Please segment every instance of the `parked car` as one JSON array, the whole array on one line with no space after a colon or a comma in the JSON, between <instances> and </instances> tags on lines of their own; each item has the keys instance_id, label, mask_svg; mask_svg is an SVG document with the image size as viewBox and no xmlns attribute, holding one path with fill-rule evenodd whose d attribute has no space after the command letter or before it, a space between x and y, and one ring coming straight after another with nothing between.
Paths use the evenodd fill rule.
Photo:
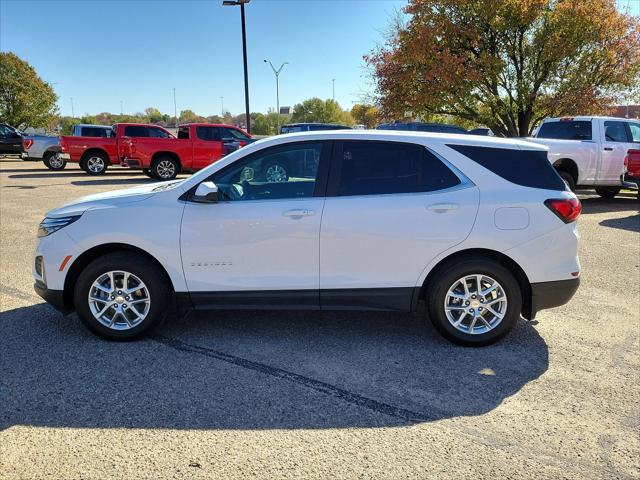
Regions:
<instances>
[{"instance_id":1,"label":"parked car","mask_svg":"<svg viewBox=\"0 0 640 480\"><path fill-rule=\"evenodd\" d=\"M83 136L62 136L60 141L63 160L79 163L80 167L91 175L103 175L109 166L121 163L122 153L122 142L125 137L148 137L170 139L176 139L173 135L162 127L153 125L130 123L119 123L110 128L103 127L93 130L86 130L97 126L81 125L74 127L74 133L81 133ZM92 133L95 135L84 136L86 134Z\"/></svg>"},{"instance_id":2,"label":"parked car","mask_svg":"<svg viewBox=\"0 0 640 480\"><path fill-rule=\"evenodd\" d=\"M73 126L72 133L73 136L89 137L106 138L111 138L115 136L115 132L112 126L105 125L83 124L78 124Z\"/></svg>"},{"instance_id":3,"label":"parked car","mask_svg":"<svg viewBox=\"0 0 640 480\"><path fill-rule=\"evenodd\" d=\"M463 134L468 134L488 136L494 136L493 132L488 128L484 127L480 127L469 131L461 127L454 125L435 123L413 122L394 122L381 124L375 129L382 130L397 130L408 131L429 132L440 133Z\"/></svg>"},{"instance_id":4,"label":"parked car","mask_svg":"<svg viewBox=\"0 0 640 480\"><path fill-rule=\"evenodd\" d=\"M622 179L622 183L625 188L633 189L638 191L638 197L640 200L640 149L632 149L628 151L624 161L624 165Z\"/></svg>"},{"instance_id":5,"label":"parked car","mask_svg":"<svg viewBox=\"0 0 640 480\"><path fill-rule=\"evenodd\" d=\"M33 135L23 135L23 151L22 156L23 160L32 161L42 161L46 167L52 170L60 170L65 168L66 162L61 157L60 140L58 136L48 135L41 135L35 134Z\"/></svg>"},{"instance_id":6,"label":"parked car","mask_svg":"<svg viewBox=\"0 0 640 480\"><path fill-rule=\"evenodd\" d=\"M351 129L351 127L344 125L329 123L296 123L292 124L288 124L280 126L280 133L283 134L300 132L317 131L332 130Z\"/></svg>"},{"instance_id":7,"label":"parked car","mask_svg":"<svg viewBox=\"0 0 640 480\"><path fill-rule=\"evenodd\" d=\"M123 139L121 153L123 158L122 165L130 168L141 169L149 176L163 180L172 180L179 172L193 172L201 169L218 160L228 153L254 141L248 133L232 125L216 124L192 123L179 126L177 138L155 137L151 136L147 137L141 135Z\"/></svg>"},{"instance_id":8,"label":"parked car","mask_svg":"<svg viewBox=\"0 0 640 480\"><path fill-rule=\"evenodd\" d=\"M185 179L88 196L49 212L40 224L33 268L36 292L61 311L76 310L85 326L106 339L123 340L142 336L174 309L181 314L190 309L272 308L413 311L424 301L431 321L446 338L464 345L487 345L505 335L521 316L533 319L538 311L567 303L578 287L580 274L576 221L582 207L546 159L546 147L523 141L459 135L414 135L403 132L343 130L274 137L250 144ZM303 174L268 180L254 174L275 157L288 157ZM307 163L310 157L320 159L312 169Z\"/></svg>"},{"instance_id":9,"label":"parked car","mask_svg":"<svg viewBox=\"0 0 640 480\"><path fill-rule=\"evenodd\" d=\"M629 149L640 149L640 121L622 118L581 116L577 117L546 118L529 140L549 147L548 159L569 187L574 190L578 187L592 187L601 197L612 198L618 194L622 186L621 177L623 170L623 161Z\"/></svg>"},{"instance_id":10,"label":"parked car","mask_svg":"<svg viewBox=\"0 0 640 480\"><path fill-rule=\"evenodd\" d=\"M0 154L14 154L21 155L23 151L22 135L12 127L6 124L0 124Z\"/></svg>"}]
</instances>

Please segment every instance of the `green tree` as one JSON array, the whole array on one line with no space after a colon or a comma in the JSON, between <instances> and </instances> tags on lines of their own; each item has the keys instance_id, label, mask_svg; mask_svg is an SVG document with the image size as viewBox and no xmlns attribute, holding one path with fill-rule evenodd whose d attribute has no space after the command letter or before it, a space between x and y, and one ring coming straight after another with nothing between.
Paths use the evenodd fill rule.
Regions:
<instances>
[{"instance_id":1,"label":"green tree","mask_svg":"<svg viewBox=\"0 0 640 480\"><path fill-rule=\"evenodd\" d=\"M350 113L342 110L340 106L336 101L330 99L322 101L320 98L314 97L294 106L294 112L291 118L291 122L295 123L308 122L333 123L340 123L350 125L354 123Z\"/></svg>"},{"instance_id":2,"label":"green tree","mask_svg":"<svg viewBox=\"0 0 640 480\"><path fill-rule=\"evenodd\" d=\"M355 104L351 110L351 115L354 119L355 123L364 125L367 128L373 128L379 123L378 116L378 108L372 105L360 104Z\"/></svg>"},{"instance_id":3,"label":"green tree","mask_svg":"<svg viewBox=\"0 0 640 480\"><path fill-rule=\"evenodd\" d=\"M387 118L424 117L436 114L447 115L489 127L496 133L508 136L527 136L540 120L548 116L605 113L618 96L640 84L640 19L617 11L615 0L410 0L405 12L409 17L405 24L401 22L384 45L365 58L372 68L382 116Z\"/></svg>"},{"instance_id":4,"label":"green tree","mask_svg":"<svg viewBox=\"0 0 640 480\"><path fill-rule=\"evenodd\" d=\"M52 125L57 112L57 97L50 84L42 80L37 74L33 67L13 53L9 52L0 52L0 121L15 126L48 127Z\"/></svg>"},{"instance_id":5,"label":"green tree","mask_svg":"<svg viewBox=\"0 0 640 480\"><path fill-rule=\"evenodd\" d=\"M153 107L150 107L145 110L145 115L150 123L153 123L161 121L166 121L166 116L168 119L168 116L162 114L158 109Z\"/></svg>"}]
</instances>

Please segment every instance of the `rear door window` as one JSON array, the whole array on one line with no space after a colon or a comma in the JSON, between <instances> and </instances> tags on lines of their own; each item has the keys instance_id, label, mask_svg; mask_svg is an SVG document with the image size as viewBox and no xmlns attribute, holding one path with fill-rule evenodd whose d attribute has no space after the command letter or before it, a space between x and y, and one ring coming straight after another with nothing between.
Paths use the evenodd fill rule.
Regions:
<instances>
[{"instance_id":1,"label":"rear door window","mask_svg":"<svg viewBox=\"0 0 640 480\"><path fill-rule=\"evenodd\" d=\"M562 191L566 189L566 185L548 161L546 151L536 150L527 150L500 148L466 145L446 145L467 157L504 179L521 186Z\"/></svg>"},{"instance_id":2,"label":"rear door window","mask_svg":"<svg viewBox=\"0 0 640 480\"><path fill-rule=\"evenodd\" d=\"M609 142L620 142L625 143L629 142L627 131L625 127L625 122L619 121L605 121L604 124L605 140Z\"/></svg>"},{"instance_id":3,"label":"rear door window","mask_svg":"<svg viewBox=\"0 0 640 480\"><path fill-rule=\"evenodd\" d=\"M566 140L592 140L592 122L587 120L585 121L562 121L553 121L543 123L538 131L537 138L559 139Z\"/></svg>"},{"instance_id":4,"label":"rear door window","mask_svg":"<svg viewBox=\"0 0 640 480\"><path fill-rule=\"evenodd\" d=\"M125 126L124 133L125 136L134 137L150 137L149 132L147 127L138 125Z\"/></svg>"},{"instance_id":5,"label":"rear door window","mask_svg":"<svg viewBox=\"0 0 640 480\"><path fill-rule=\"evenodd\" d=\"M328 195L344 196L426 192L452 187L461 183L459 178L442 162L424 147L419 145L396 142L362 141L346 141L337 144L336 156L334 161L336 169L332 167L332 175Z\"/></svg>"}]
</instances>

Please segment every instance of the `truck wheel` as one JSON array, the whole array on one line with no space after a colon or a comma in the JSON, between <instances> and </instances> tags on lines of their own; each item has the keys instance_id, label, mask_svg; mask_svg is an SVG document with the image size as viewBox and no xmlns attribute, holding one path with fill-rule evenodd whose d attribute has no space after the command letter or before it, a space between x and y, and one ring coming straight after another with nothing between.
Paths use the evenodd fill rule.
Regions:
<instances>
[{"instance_id":1,"label":"truck wheel","mask_svg":"<svg viewBox=\"0 0 640 480\"><path fill-rule=\"evenodd\" d=\"M170 157L161 157L154 161L150 169L150 172L153 177L162 180L171 180L175 178L179 172L180 168L178 162L174 159Z\"/></svg>"},{"instance_id":2,"label":"truck wheel","mask_svg":"<svg viewBox=\"0 0 640 480\"><path fill-rule=\"evenodd\" d=\"M575 191L576 186L575 181L572 175L569 173L565 171L560 170L558 173L569 189L573 192Z\"/></svg>"},{"instance_id":3,"label":"truck wheel","mask_svg":"<svg viewBox=\"0 0 640 480\"><path fill-rule=\"evenodd\" d=\"M51 170L63 170L66 166L66 161L61 158L60 152L50 152L52 151L44 153L43 162L46 167Z\"/></svg>"},{"instance_id":4,"label":"truck wheel","mask_svg":"<svg viewBox=\"0 0 640 480\"><path fill-rule=\"evenodd\" d=\"M599 187L595 189L595 190L598 195L603 198L611 199L615 197L620 191L622 189L619 187Z\"/></svg>"},{"instance_id":5,"label":"truck wheel","mask_svg":"<svg viewBox=\"0 0 640 480\"><path fill-rule=\"evenodd\" d=\"M107 169L108 165L108 159L106 155L102 153L98 152L99 153L92 153L86 156L83 160L81 165L84 170L90 175L100 175L105 173Z\"/></svg>"}]
</instances>

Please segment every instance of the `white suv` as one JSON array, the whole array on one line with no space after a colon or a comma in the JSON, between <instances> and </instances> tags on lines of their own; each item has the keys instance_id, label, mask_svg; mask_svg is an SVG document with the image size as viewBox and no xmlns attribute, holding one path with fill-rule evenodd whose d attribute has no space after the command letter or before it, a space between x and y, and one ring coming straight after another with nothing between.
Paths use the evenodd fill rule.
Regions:
<instances>
[{"instance_id":1,"label":"white suv","mask_svg":"<svg viewBox=\"0 0 640 480\"><path fill-rule=\"evenodd\" d=\"M446 338L463 345L487 345L506 334L520 315L532 319L539 310L567 303L579 284L578 239L575 221L582 207L546 159L546 147L521 141L462 135L347 130L293 134L257 141L184 180L157 184L86 197L49 212L41 224L34 263L35 291L61 311L76 310L84 324L99 336L115 340L138 337L162 320L172 310L180 314L190 309L297 309L414 311L423 300L431 321Z\"/></svg>"}]
</instances>

